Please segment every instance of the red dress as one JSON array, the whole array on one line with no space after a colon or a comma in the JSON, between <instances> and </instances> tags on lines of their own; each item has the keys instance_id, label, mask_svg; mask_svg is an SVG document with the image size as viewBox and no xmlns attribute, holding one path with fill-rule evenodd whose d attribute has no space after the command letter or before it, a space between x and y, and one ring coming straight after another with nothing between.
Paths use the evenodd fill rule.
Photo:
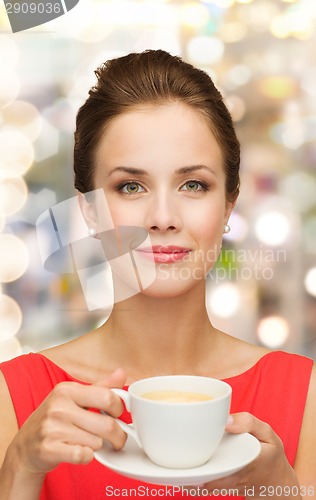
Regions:
<instances>
[{"instance_id":1,"label":"red dress","mask_svg":"<svg viewBox=\"0 0 316 500\"><path fill-rule=\"evenodd\" d=\"M231 413L247 411L269 424L282 440L289 463L293 465L296 453L309 383L313 363L311 359L302 356L276 351L265 355L251 368L242 374L225 380L233 387ZM110 470L93 460L89 465L60 464L55 470L47 474L40 498L42 500L102 500L106 498L118 498L133 497L188 498L187 494L176 493L169 487L154 486L124 477ZM63 381L77 381L59 367L42 355L30 353L0 364L10 392L19 425L21 427L30 414L39 406L55 385ZM126 411L121 418L130 423L130 416Z\"/></svg>"}]
</instances>

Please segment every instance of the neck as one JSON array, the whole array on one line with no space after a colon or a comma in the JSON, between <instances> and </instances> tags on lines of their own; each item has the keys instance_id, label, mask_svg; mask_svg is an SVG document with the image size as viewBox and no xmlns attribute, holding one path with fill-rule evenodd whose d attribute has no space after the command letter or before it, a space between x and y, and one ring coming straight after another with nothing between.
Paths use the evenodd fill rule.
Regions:
<instances>
[{"instance_id":1,"label":"neck","mask_svg":"<svg viewBox=\"0 0 316 500\"><path fill-rule=\"evenodd\" d=\"M107 354L111 356L112 362L124 367L131 376L148 376L166 373L195 373L202 366L207 354L217 338L217 330L211 325L205 305L205 284L179 297L157 299L140 294L115 305L109 319L100 329L100 333L105 334Z\"/></svg>"}]
</instances>

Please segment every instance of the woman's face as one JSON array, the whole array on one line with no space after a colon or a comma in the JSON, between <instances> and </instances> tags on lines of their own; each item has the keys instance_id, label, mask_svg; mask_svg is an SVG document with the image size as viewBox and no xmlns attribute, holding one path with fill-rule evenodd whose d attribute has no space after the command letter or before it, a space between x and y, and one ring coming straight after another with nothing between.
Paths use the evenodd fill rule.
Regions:
<instances>
[{"instance_id":1,"label":"woman's face","mask_svg":"<svg viewBox=\"0 0 316 500\"><path fill-rule=\"evenodd\" d=\"M221 150L205 119L192 109L180 103L173 103L159 106L138 108L113 119L100 142L96 155L96 166L94 176L94 187L104 189L114 226L131 226L145 229L150 237L137 253L137 261L146 268L149 264L155 268L156 276L153 283L142 292L152 296L174 296L201 282L216 260L221 248L223 229L232 209L232 203L225 199L225 177ZM102 213L97 209L98 220L102 220Z\"/></svg>"}]
</instances>

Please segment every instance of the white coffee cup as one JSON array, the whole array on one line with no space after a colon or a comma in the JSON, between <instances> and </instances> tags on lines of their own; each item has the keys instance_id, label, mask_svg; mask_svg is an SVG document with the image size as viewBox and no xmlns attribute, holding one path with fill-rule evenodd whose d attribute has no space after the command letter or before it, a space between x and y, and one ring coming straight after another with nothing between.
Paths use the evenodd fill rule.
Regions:
<instances>
[{"instance_id":1,"label":"white coffee cup","mask_svg":"<svg viewBox=\"0 0 316 500\"><path fill-rule=\"evenodd\" d=\"M134 438L137 443L144 451L151 461L160 466L172 468L190 468L199 466L208 461L216 450L223 436L226 422L229 414L232 388L226 383L216 379L197 376L174 375L155 377L139 380L131 384L128 390L112 389L124 402L127 410L131 412L133 424L126 424L117 418L117 422L126 433ZM206 400L173 402L162 400L155 400L147 399L143 394L161 391L199 394L211 398Z\"/></svg>"}]
</instances>

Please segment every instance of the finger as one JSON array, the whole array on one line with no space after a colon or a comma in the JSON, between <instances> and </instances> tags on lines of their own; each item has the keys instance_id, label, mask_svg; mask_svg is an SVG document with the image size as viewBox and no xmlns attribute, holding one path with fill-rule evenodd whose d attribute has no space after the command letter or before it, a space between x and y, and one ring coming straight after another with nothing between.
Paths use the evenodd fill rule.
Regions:
<instances>
[{"instance_id":1,"label":"finger","mask_svg":"<svg viewBox=\"0 0 316 500\"><path fill-rule=\"evenodd\" d=\"M117 369L104 379L94 384L95 386L109 387L122 388L124 385L126 381L126 372L121 368L117 368Z\"/></svg>"},{"instance_id":2,"label":"finger","mask_svg":"<svg viewBox=\"0 0 316 500\"><path fill-rule=\"evenodd\" d=\"M101 442L97 441L98 448L95 448L92 442L81 442L79 443L89 445L95 449L101 448L103 444L103 440L109 441L116 450L123 448L127 438L126 434L112 417L93 412L89 412L85 409L75 413L73 420L74 425L87 432L87 434L96 436Z\"/></svg>"},{"instance_id":3,"label":"finger","mask_svg":"<svg viewBox=\"0 0 316 500\"><path fill-rule=\"evenodd\" d=\"M87 446L63 444L59 443L55 449L55 454L63 458L59 461L65 462L73 464L88 464L93 460L94 456L94 450Z\"/></svg>"},{"instance_id":4,"label":"finger","mask_svg":"<svg viewBox=\"0 0 316 500\"><path fill-rule=\"evenodd\" d=\"M230 415L226 424L226 431L230 433L237 434L244 433L246 432L251 434L255 437L262 442L266 443L270 443L274 441L276 437L271 427L266 423L260 420L251 414L247 412L243 412Z\"/></svg>"},{"instance_id":5,"label":"finger","mask_svg":"<svg viewBox=\"0 0 316 500\"><path fill-rule=\"evenodd\" d=\"M78 444L70 444L59 441L54 441L46 440L39 449L37 456L38 461L37 470L45 472L51 470L61 463L86 464L92 461L94 457L94 451L91 447ZM33 469L32 465L30 469Z\"/></svg>"},{"instance_id":6,"label":"finger","mask_svg":"<svg viewBox=\"0 0 316 500\"><path fill-rule=\"evenodd\" d=\"M57 385L54 390L54 405L51 409L51 413L62 419L64 414L66 413L66 408L72 409L72 403L83 408L93 408L106 411L109 414L115 417L121 416L124 406L120 398L109 389L110 388L93 385L88 386L73 382L65 382Z\"/></svg>"},{"instance_id":7,"label":"finger","mask_svg":"<svg viewBox=\"0 0 316 500\"><path fill-rule=\"evenodd\" d=\"M70 462L76 464L86 464L90 463L93 459L94 458L94 454L93 450L89 447L74 445L71 449L71 457Z\"/></svg>"},{"instance_id":8,"label":"finger","mask_svg":"<svg viewBox=\"0 0 316 500\"><path fill-rule=\"evenodd\" d=\"M50 436L50 437L52 443L61 442L68 445L77 445L83 447L88 447L95 451L99 449L103 446L103 441L102 437L75 426L70 426L67 428L63 427L56 435L56 439L51 439L54 436Z\"/></svg>"}]
</instances>

